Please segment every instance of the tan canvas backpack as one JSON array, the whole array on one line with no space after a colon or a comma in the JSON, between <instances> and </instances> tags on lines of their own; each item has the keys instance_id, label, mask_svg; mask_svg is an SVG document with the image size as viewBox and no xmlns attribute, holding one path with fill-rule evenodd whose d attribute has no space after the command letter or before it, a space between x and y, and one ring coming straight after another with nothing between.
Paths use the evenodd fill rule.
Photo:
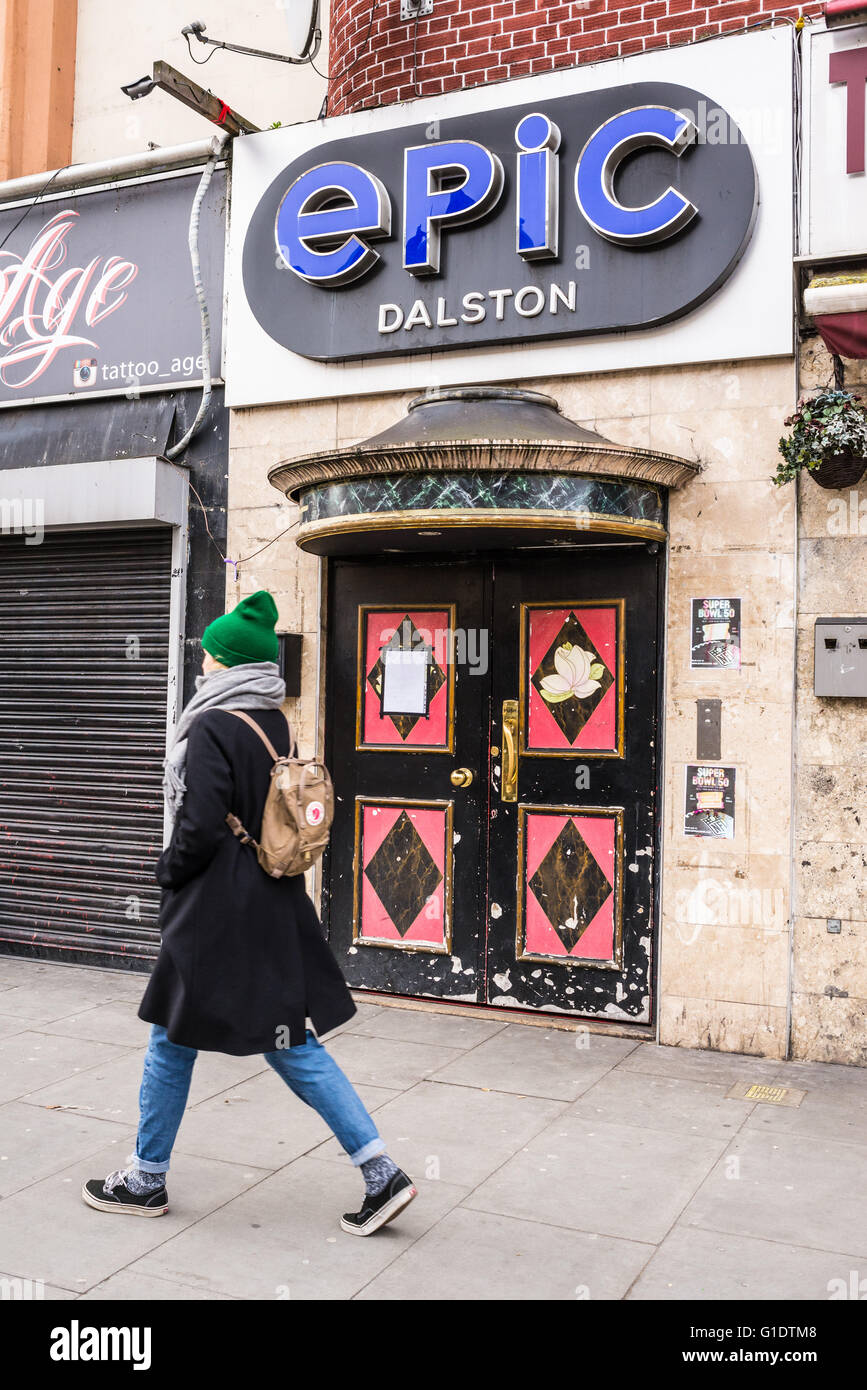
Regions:
<instances>
[{"instance_id":1,"label":"tan canvas backpack","mask_svg":"<svg viewBox=\"0 0 867 1390\"><path fill-rule=\"evenodd\" d=\"M260 842L253 840L238 818L231 813L225 818L231 830L242 842L255 848L259 864L269 876L276 878L301 874L321 856L328 842L334 811L333 786L327 769L321 761L314 759L304 760L292 755L294 739L288 719L290 756L280 756L257 723L242 710L230 710L233 714L251 727L266 747L273 761L270 784L264 809Z\"/></svg>"}]
</instances>

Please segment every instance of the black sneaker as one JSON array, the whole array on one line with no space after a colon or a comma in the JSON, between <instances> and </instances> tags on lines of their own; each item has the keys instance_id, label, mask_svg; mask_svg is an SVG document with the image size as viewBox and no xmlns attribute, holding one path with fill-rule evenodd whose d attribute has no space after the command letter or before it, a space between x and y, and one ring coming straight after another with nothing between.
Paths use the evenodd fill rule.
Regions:
<instances>
[{"instance_id":1,"label":"black sneaker","mask_svg":"<svg viewBox=\"0 0 867 1390\"><path fill-rule=\"evenodd\" d=\"M343 1214L340 1224L342 1230L357 1236L368 1236L394 1219L417 1195L417 1190L406 1173L398 1171L377 1195L365 1194L360 1212Z\"/></svg>"},{"instance_id":2,"label":"black sneaker","mask_svg":"<svg viewBox=\"0 0 867 1390\"><path fill-rule=\"evenodd\" d=\"M117 1171L105 1179L88 1180L82 1187L81 1194L85 1203L97 1210L149 1217L161 1216L168 1211L167 1189L163 1186L155 1191L138 1194L132 1193L126 1185L124 1171Z\"/></svg>"}]
</instances>

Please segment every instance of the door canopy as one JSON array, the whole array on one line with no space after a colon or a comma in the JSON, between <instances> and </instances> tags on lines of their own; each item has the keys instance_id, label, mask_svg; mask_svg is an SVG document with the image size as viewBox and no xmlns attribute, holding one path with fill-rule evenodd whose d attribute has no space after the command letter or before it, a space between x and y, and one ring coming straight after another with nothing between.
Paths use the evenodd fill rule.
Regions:
<instances>
[{"instance_id":1,"label":"door canopy","mask_svg":"<svg viewBox=\"0 0 867 1390\"><path fill-rule=\"evenodd\" d=\"M270 484L301 505L300 548L324 555L401 551L537 546L541 543L585 545L617 537L664 540L666 489L680 487L699 471L699 464L656 451L619 445L563 416L555 399L530 390L472 386L431 392L410 402L406 416L384 432L350 447L323 451L277 464L269 473Z\"/></svg>"}]
</instances>

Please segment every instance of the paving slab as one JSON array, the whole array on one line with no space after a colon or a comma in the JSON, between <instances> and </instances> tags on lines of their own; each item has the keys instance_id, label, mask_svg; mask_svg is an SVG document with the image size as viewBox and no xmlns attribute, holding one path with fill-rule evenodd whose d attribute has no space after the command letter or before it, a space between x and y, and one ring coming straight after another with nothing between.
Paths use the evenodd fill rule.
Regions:
<instances>
[{"instance_id":1,"label":"paving slab","mask_svg":"<svg viewBox=\"0 0 867 1390\"><path fill-rule=\"evenodd\" d=\"M79 1297L79 1302L111 1300L147 1303L154 1301L233 1301L231 1296L179 1284L138 1271L123 1270L103 1281Z\"/></svg>"},{"instance_id":2,"label":"paving slab","mask_svg":"<svg viewBox=\"0 0 867 1390\"><path fill-rule=\"evenodd\" d=\"M133 1264L129 1273L143 1272L181 1284L247 1299L287 1301L351 1298L466 1195L466 1189L441 1182L419 1182L419 1196L404 1213L370 1240L343 1233L338 1224L341 1212L358 1209L363 1188L357 1173L307 1156L296 1161Z\"/></svg>"},{"instance_id":3,"label":"paving slab","mask_svg":"<svg viewBox=\"0 0 867 1390\"><path fill-rule=\"evenodd\" d=\"M0 1204L0 1244L4 1263L14 1275L38 1279L80 1293L94 1286L218 1208L264 1177L261 1171L179 1154L173 1168L173 1188L170 1211L163 1217L149 1219L98 1212L84 1204L79 1193L84 1180L106 1176L112 1169L122 1166L125 1156L110 1146L3 1200Z\"/></svg>"},{"instance_id":4,"label":"paving slab","mask_svg":"<svg viewBox=\"0 0 867 1390\"><path fill-rule=\"evenodd\" d=\"M731 1139L750 1116L756 1102L728 1099L725 1085L616 1069L607 1073L592 1085L566 1113L571 1116L611 1123L623 1123L643 1129L657 1129L678 1133L703 1135L714 1138Z\"/></svg>"},{"instance_id":5,"label":"paving slab","mask_svg":"<svg viewBox=\"0 0 867 1390\"><path fill-rule=\"evenodd\" d=\"M867 1109L867 1068L824 1063L790 1062L782 1065L778 1078L779 1084L805 1090L814 1096L824 1095L833 1096L837 1102Z\"/></svg>"},{"instance_id":6,"label":"paving slab","mask_svg":"<svg viewBox=\"0 0 867 1390\"><path fill-rule=\"evenodd\" d=\"M562 1103L538 1097L522 1097L500 1092L444 1085L436 1081L424 1081L377 1111L376 1122L392 1158L414 1178L436 1177L445 1182L472 1187L481 1182L556 1117L563 1108ZM316 1157L347 1161L335 1139L330 1139L316 1150Z\"/></svg>"},{"instance_id":7,"label":"paving slab","mask_svg":"<svg viewBox=\"0 0 867 1390\"><path fill-rule=\"evenodd\" d=\"M29 983L21 982L2 992L3 1013L7 1015L20 1015L45 1023L50 1023L80 1012L85 1008L110 1001L113 996L104 990L101 982L85 974L83 978L75 977Z\"/></svg>"},{"instance_id":8,"label":"paving slab","mask_svg":"<svg viewBox=\"0 0 867 1390\"><path fill-rule=\"evenodd\" d=\"M266 1071L187 1109L178 1136L177 1151L192 1154L201 1154L231 1162L244 1163L269 1170L276 1170L328 1139L331 1132L317 1113L295 1096L269 1066ZM356 1089L367 1109L373 1114L400 1092L363 1086Z\"/></svg>"},{"instance_id":9,"label":"paving slab","mask_svg":"<svg viewBox=\"0 0 867 1390\"><path fill-rule=\"evenodd\" d=\"M403 1090L442 1068L460 1054L460 1049L440 1045L405 1041L396 1046L393 1040L351 1032L345 1032L328 1044L329 1051L354 1085L366 1084L389 1089Z\"/></svg>"},{"instance_id":10,"label":"paving slab","mask_svg":"<svg viewBox=\"0 0 867 1390\"><path fill-rule=\"evenodd\" d=\"M139 1117L138 1100L144 1057L144 1049L123 1049L121 1055L70 1078L63 1079L34 1090L22 1098L29 1104L79 1106L86 1114L137 1126ZM195 1063L189 1099L190 1106L219 1093L268 1068L262 1057L233 1057L216 1053L201 1053ZM72 1048L99 1048L107 1045L44 1035L47 1042Z\"/></svg>"},{"instance_id":11,"label":"paving slab","mask_svg":"<svg viewBox=\"0 0 867 1390\"><path fill-rule=\"evenodd\" d=\"M867 1146L867 1107L852 1103L845 1093L837 1093L832 1089L818 1088L807 1092L799 1107L788 1107L757 1103L745 1123L745 1129L784 1134L810 1136L863 1146Z\"/></svg>"},{"instance_id":12,"label":"paving slab","mask_svg":"<svg viewBox=\"0 0 867 1390\"><path fill-rule=\"evenodd\" d=\"M843 1252L858 1258L867 1258L867 1152L857 1146L808 1136L743 1129L684 1212L681 1224L823 1250Z\"/></svg>"},{"instance_id":13,"label":"paving slab","mask_svg":"<svg viewBox=\"0 0 867 1390\"><path fill-rule=\"evenodd\" d=\"M747 1079L766 1084L777 1078L783 1065L779 1060L748 1056L743 1054L717 1052L641 1043L619 1064L621 1069L655 1075L730 1085L736 1081Z\"/></svg>"},{"instance_id":14,"label":"paving slab","mask_svg":"<svg viewBox=\"0 0 867 1390\"><path fill-rule=\"evenodd\" d=\"M135 1129L92 1118L77 1112L49 1111L19 1102L9 1102L0 1108L0 1196L5 1197L67 1167L76 1159L105 1149L106 1145L119 1145L125 1155L134 1142Z\"/></svg>"},{"instance_id":15,"label":"paving slab","mask_svg":"<svg viewBox=\"0 0 867 1390\"><path fill-rule=\"evenodd\" d=\"M116 970L107 968L47 963L47 969L54 972L55 977L65 982L75 980L93 982L94 989L100 994L104 1001L123 998L133 998L140 1000L145 990L151 970L141 971Z\"/></svg>"},{"instance_id":16,"label":"paving slab","mask_svg":"<svg viewBox=\"0 0 867 1390\"><path fill-rule=\"evenodd\" d=\"M345 1032L352 1030L360 1023L373 1018L382 1011L381 1006L362 1001L356 1000L356 1013L345 1023L321 1035L321 1039L326 1045L333 1039Z\"/></svg>"},{"instance_id":17,"label":"paving slab","mask_svg":"<svg viewBox=\"0 0 867 1390\"><path fill-rule=\"evenodd\" d=\"M69 1290L5 1274L0 1274L0 1299L5 1303L9 1301L52 1301L75 1300L79 1295Z\"/></svg>"},{"instance_id":18,"label":"paving slab","mask_svg":"<svg viewBox=\"0 0 867 1390\"><path fill-rule=\"evenodd\" d=\"M59 962L47 962L19 956L0 955L0 986L10 982L17 984L23 982L33 982L41 980L52 980L61 975L65 977L83 974L90 976L97 976L105 973L91 968L65 965Z\"/></svg>"},{"instance_id":19,"label":"paving slab","mask_svg":"<svg viewBox=\"0 0 867 1390\"><path fill-rule=\"evenodd\" d=\"M73 1096L90 1069L124 1057L127 1050L113 1045L89 1040L54 1037L32 1031L7 1036L0 1041L0 1103L19 1098L52 1084L71 1084Z\"/></svg>"},{"instance_id":20,"label":"paving slab","mask_svg":"<svg viewBox=\"0 0 867 1390\"><path fill-rule=\"evenodd\" d=\"M693 1301L779 1300L783 1302L827 1300L835 1286L832 1281L842 1279L848 1283L851 1266L842 1255L746 1236L735 1236L677 1225L653 1255L627 1295L628 1300Z\"/></svg>"},{"instance_id":21,"label":"paving slab","mask_svg":"<svg viewBox=\"0 0 867 1390\"><path fill-rule=\"evenodd\" d=\"M357 1023L353 1019L347 1027L349 1031L401 1041L428 1043L441 1043L453 1048L473 1048L502 1030L507 1024L496 1021L385 1006L381 1006L370 1016Z\"/></svg>"},{"instance_id":22,"label":"paving slab","mask_svg":"<svg viewBox=\"0 0 867 1390\"><path fill-rule=\"evenodd\" d=\"M11 1016L4 1015L0 1011L0 1038L24 1032L40 1031L43 1026L38 1021L21 1016ZM2 994L0 994L0 1003L2 1003Z\"/></svg>"},{"instance_id":23,"label":"paving slab","mask_svg":"<svg viewBox=\"0 0 867 1390\"><path fill-rule=\"evenodd\" d=\"M152 964L145 970L127 970L104 968L95 968L97 973L110 981L113 990L127 988L131 991L139 991L142 995L153 968Z\"/></svg>"},{"instance_id":24,"label":"paving slab","mask_svg":"<svg viewBox=\"0 0 867 1390\"><path fill-rule=\"evenodd\" d=\"M637 1046L632 1040L598 1034L579 1033L511 1024L438 1071L437 1080L459 1085L484 1088L572 1101L608 1070L626 1057Z\"/></svg>"},{"instance_id":25,"label":"paving slab","mask_svg":"<svg viewBox=\"0 0 867 1390\"><path fill-rule=\"evenodd\" d=\"M355 1296L359 1300L429 1301L434 1300L580 1301L622 1298L655 1250L654 1246L504 1217L459 1207L445 1215L443 1219Z\"/></svg>"},{"instance_id":26,"label":"paving slab","mask_svg":"<svg viewBox=\"0 0 867 1390\"><path fill-rule=\"evenodd\" d=\"M127 999L100 1003L65 1016L61 1019L40 1025L41 1031L62 1036L88 1038L130 1047L146 1048L150 1032L150 1025L137 1016L138 1000Z\"/></svg>"},{"instance_id":27,"label":"paving slab","mask_svg":"<svg viewBox=\"0 0 867 1390\"><path fill-rule=\"evenodd\" d=\"M593 1121L580 1117L562 1115L475 1190L463 1205L490 1212L648 1243L660 1242L726 1147L723 1140Z\"/></svg>"}]
</instances>

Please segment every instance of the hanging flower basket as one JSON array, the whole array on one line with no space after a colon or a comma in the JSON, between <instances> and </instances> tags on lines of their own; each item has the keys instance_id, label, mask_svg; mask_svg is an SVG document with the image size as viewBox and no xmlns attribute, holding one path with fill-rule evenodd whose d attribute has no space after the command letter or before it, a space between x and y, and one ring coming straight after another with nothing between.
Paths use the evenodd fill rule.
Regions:
<instances>
[{"instance_id":1,"label":"hanging flower basket","mask_svg":"<svg viewBox=\"0 0 867 1390\"><path fill-rule=\"evenodd\" d=\"M859 398L848 391L823 391L799 401L795 412L784 421L791 431L779 441L779 451L784 461L779 464L773 481L778 485L793 481L802 470L807 471L817 484L827 489L838 489L857 485L867 467L867 416Z\"/></svg>"},{"instance_id":2,"label":"hanging flower basket","mask_svg":"<svg viewBox=\"0 0 867 1390\"><path fill-rule=\"evenodd\" d=\"M811 468L810 472L814 482L825 489L839 489L856 486L867 467L867 458L849 453L826 455L816 468Z\"/></svg>"}]
</instances>

